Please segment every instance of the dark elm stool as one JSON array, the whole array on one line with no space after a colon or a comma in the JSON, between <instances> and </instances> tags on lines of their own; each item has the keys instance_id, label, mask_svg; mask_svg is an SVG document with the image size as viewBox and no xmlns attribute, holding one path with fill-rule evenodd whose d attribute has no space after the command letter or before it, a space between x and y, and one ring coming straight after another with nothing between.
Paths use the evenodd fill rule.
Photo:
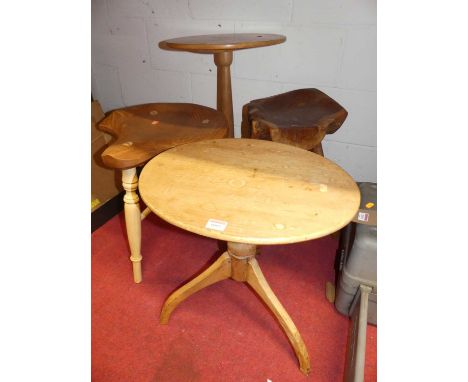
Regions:
<instances>
[{"instance_id":1,"label":"dark elm stool","mask_svg":"<svg viewBox=\"0 0 468 382\"><path fill-rule=\"evenodd\" d=\"M323 152L321 142L326 134L332 134L338 130L345 120L348 114L344 108L326 94L315 88L309 88L295 90L269 97L251 101L243 107L242 125L241 126L242 138L250 138L266 140L293 145L316 153L323 156Z\"/></svg>"}]
</instances>

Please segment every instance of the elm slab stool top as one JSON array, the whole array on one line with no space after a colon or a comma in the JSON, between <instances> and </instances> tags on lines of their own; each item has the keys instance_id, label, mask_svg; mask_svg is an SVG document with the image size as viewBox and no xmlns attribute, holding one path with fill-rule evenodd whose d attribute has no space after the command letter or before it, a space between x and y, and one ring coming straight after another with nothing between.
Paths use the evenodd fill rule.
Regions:
<instances>
[{"instance_id":1,"label":"elm slab stool top","mask_svg":"<svg viewBox=\"0 0 468 382\"><path fill-rule=\"evenodd\" d=\"M122 170L122 179L123 187L126 192L124 199L124 209L127 235L131 253L130 260L132 261L134 281L138 283L142 281L141 264L141 221L151 212L148 208L141 213L139 207L137 167L141 166L156 155L168 149L181 144L208 139L225 138L228 133L228 124L223 114L211 108L195 104L181 103L150 103L118 109L113 111L99 123L98 128L112 135L115 139L112 143L102 154L103 163L108 167Z\"/></svg>"},{"instance_id":2,"label":"elm slab stool top","mask_svg":"<svg viewBox=\"0 0 468 382\"><path fill-rule=\"evenodd\" d=\"M326 134L333 134L338 130L347 117L348 113L342 106L326 94L315 88L299 89L265 98L251 101L243 107L241 129L243 138L264 139L296 146L314 152L323 156L323 152L321 142Z\"/></svg>"},{"instance_id":3,"label":"elm slab stool top","mask_svg":"<svg viewBox=\"0 0 468 382\"><path fill-rule=\"evenodd\" d=\"M214 34L182 37L161 41L159 46L163 49L209 54L214 54L214 61L217 67L217 109L223 112L229 124L229 137L233 137L233 111L230 67L233 60L233 51L238 50L262 47L274 45L282 43L287 40L285 36L276 34L250 33L233 33L231 34Z\"/></svg>"},{"instance_id":4,"label":"elm slab stool top","mask_svg":"<svg viewBox=\"0 0 468 382\"><path fill-rule=\"evenodd\" d=\"M176 306L194 293L214 283L229 278L249 284L274 314L285 332L299 360L301 371L306 374L311 370L308 352L300 334L290 317L271 289L262 272L256 259L257 245L294 243L322 237L338 230L350 222L358 209L360 200L359 189L351 177L336 164L316 154L291 146L267 141L248 139L223 139L205 141L178 146L158 155L143 168L140 179L140 190L143 201L160 217L170 223L185 230L204 236L227 241L228 249L204 272L171 294L164 303L159 321L165 325Z\"/></svg>"}]
</instances>

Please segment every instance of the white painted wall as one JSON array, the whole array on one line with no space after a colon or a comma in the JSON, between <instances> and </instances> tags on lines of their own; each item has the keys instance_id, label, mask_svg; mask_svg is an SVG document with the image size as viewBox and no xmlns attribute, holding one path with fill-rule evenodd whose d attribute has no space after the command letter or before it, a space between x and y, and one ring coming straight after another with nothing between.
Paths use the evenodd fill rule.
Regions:
<instances>
[{"instance_id":1,"label":"white painted wall","mask_svg":"<svg viewBox=\"0 0 468 382\"><path fill-rule=\"evenodd\" d=\"M196 34L244 32L285 34L287 42L275 46L234 52L232 71L235 134L240 137L241 107L250 100L300 88L316 87L328 94L348 110L350 116L336 134L327 136L324 143L325 155L342 166L358 181L376 181L376 0L128 0L92 0L92 90L94 97L100 101L105 111L124 106L150 102L192 102L216 108L216 68L211 55L167 51L159 49L158 42L165 39Z\"/></svg>"}]
</instances>

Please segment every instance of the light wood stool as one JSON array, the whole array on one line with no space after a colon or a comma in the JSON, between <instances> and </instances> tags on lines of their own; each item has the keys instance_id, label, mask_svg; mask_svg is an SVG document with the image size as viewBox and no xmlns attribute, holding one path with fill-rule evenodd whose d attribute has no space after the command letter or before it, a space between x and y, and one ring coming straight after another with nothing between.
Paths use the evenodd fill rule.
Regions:
<instances>
[{"instance_id":1,"label":"light wood stool","mask_svg":"<svg viewBox=\"0 0 468 382\"><path fill-rule=\"evenodd\" d=\"M243 107L241 131L243 138L263 139L295 146L311 151L323 156L322 141L326 134L332 134L338 130L345 120L348 114L344 108L326 94L314 88L296 90L261 99L251 101Z\"/></svg>"},{"instance_id":2,"label":"light wood stool","mask_svg":"<svg viewBox=\"0 0 468 382\"><path fill-rule=\"evenodd\" d=\"M126 192L124 196L124 208L127 236L131 253L130 259L133 265L133 274L135 283L140 283L142 279L141 262L141 222L150 212L149 207L140 213L139 198L137 193L138 185L137 167L143 166L146 162L158 154L168 149L181 144L203 140L226 137L228 133L228 125L223 113L201 105L178 103L151 103L114 110L98 124L98 128L112 135L116 139L102 154L102 158L105 165L111 168L122 170L122 179L123 187Z\"/></svg>"},{"instance_id":3,"label":"light wood stool","mask_svg":"<svg viewBox=\"0 0 468 382\"><path fill-rule=\"evenodd\" d=\"M143 168L140 179L140 190L142 198L152 211L168 222L185 230L204 236L228 242L228 249L207 270L171 294L165 302L160 315L160 323L166 324L175 308L189 296L214 283L229 278L249 284L277 318L295 351L302 373L309 374L310 362L306 346L296 326L269 286L256 259L257 245L294 243L322 237L338 230L350 222L359 207L360 197L359 189L351 177L336 164L316 154L284 144L250 139L223 139L205 141L179 146L158 155Z\"/></svg>"}]
</instances>

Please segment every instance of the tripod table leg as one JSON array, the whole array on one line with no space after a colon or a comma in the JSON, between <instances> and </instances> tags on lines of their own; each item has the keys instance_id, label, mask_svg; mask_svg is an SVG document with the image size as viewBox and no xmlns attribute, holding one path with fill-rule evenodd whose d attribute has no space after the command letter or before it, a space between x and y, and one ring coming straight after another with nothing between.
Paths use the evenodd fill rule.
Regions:
<instances>
[{"instance_id":1,"label":"tripod table leg","mask_svg":"<svg viewBox=\"0 0 468 382\"><path fill-rule=\"evenodd\" d=\"M247 283L252 287L274 314L277 318L293 347L300 364L300 370L307 375L310 371L310 362L307 350L300 334L292 320L271 289L262 272L256 259L253 258L248 261Z\"/></svg>"},{"instance_id":2,"label":"tripod table leg","mask_svg":"<svg viewBox=\"0 0 468 382\"><path fill-rule=\"evenodd\" d=\"M227 253L223 253L211 266L198 276L171 294L165 302L161 312L160 319L160 324L167 324L173 310L183 301L191 295L204 288L219 281L229 278L231 275L231 262L230 257Z\"/></svg>"}]
</instances>

